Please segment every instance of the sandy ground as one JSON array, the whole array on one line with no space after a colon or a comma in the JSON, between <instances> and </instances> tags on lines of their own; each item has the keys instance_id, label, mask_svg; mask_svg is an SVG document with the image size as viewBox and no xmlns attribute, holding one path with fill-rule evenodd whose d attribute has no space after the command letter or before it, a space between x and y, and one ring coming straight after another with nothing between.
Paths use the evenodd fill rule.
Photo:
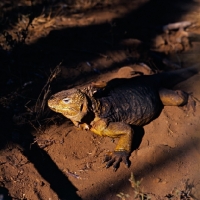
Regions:
<instances>
[{"instance_id":1,"label":"sandy ground","mask_svg":"<svg viewBox=\"0 0 200 200\"><path fill-rule=\"evenodd\" d=\"M165 58L181 67L188 67L199 62L200 56L200 45L199 41L200 27L200 1L166 2L162 5L157 1L135 1L134 3L117 1L113 5L105 2L105 7L93 4L88 0L88 5L80 9L77 4L67 16L59 15L49 18L42 15L35 16L32 22L33 26L28 27L28 36L23 46L14 45L13 50L6 47L5 37L1 36L1 59L0 63L3 67L1 78L1 96L0 103L1 107L0 124L1 131L0 168L0 199L41 200L52 199L115 200L120 199L119 193L122 199L142 199L142 194L154 200L173 199L200 199L200 97L200 74L195 75L189 79L177 85L174 89L181 89L192 94L196 102L196 111L171 106L165 107L159 117L146 126L139 129L134 143L139 143L138 147L130 156L131 166L126 169L123 162L115 173L111 168L106 169L102 161L106 152L115 148L117 141L95 135L89 131L82 131L75 128L71 122L60 115L52 112L45 105L45 114L42 123L29 120L22 107L27 109L29 100L35 103L40 93L48 80L49 74L58 63L63 62L59 67L60 73L50 84L52 93L72 87L83 87L92 82L111 79L115 77L120 67L129 66L133 67L135 63L143 62L155 71L173 69L169 66L163 65L162 60ZM180 21L190 21L194 24L185 31L181 30L166 34L157 27ZM12 26L4 26L0 32L7 31L12 34L21 27L26 27L26 19L13 23ZM133 184L141 180L140 188L132 187L129 180L132 172L136 180ZM120 75L125 77L130 73L126 70L122 70ZM29 121L28 125L20 124L24 119ZM22 4L18 12L22 12L26 4ZM30 79L32 83L26 88L23 83L29 83ZM5 5L5 16L10 12ZM189 38L186 34L192 33ZM75 7L78 11L74 11Z\"/></svg>"}]
</instances>

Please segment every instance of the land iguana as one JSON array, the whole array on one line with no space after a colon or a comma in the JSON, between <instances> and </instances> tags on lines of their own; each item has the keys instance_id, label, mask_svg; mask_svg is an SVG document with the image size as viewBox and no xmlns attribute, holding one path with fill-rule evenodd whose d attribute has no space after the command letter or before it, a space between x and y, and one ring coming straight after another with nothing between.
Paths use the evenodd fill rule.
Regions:
<instances>
[{"instance_id":1,"label":"land iguana","mask_svg":"<svg viewBox=\"0 0 200 200\"><path fill-rule=\"evenodd\" d=\"M199 67L191 67L174 71L158 73L158 74L138 76L130 79L123 78L110 80L105 86L105 89L102 94L98 92L96 96L85 90L77 89L75 88L59 92L50 97L48 101L48 106L54 111L62 114L73 122L76 127L81 127L86 130L88 129L94 133L103 136L114 138L118 137L119 140L115 149L112 153L106 154L104 162L107 162L106 166L107 168L113 165L114 170L117 170L121 161L123 161L128 167L129 163L128 157L129 158L131 151L131 147L134 134L134 128L130 125L139 126L143 126L149 123L159 115L162 110L163 106L182 106L188 104L189 95L181 90L174 90L167 89L199 72Z\"/></svg>"}]
</instances>

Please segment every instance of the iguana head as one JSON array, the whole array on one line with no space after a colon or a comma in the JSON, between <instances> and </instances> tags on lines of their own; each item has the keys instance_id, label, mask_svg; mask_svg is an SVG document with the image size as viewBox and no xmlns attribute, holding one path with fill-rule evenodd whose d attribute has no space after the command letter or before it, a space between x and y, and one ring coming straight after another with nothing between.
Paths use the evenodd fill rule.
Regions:
<instances>
[{"instance_id":1,"label":"iguana head","mask_svg":"<svg viewBox=\"0 0 200 200\"><path fill-rule=\"evenodd\" d=\"M72 120L80 122L83 117L87 114L88 108L88 103L86 95L78 89L68 89L70 90L65 90L57 93L52 96L51 97L48 101L48 106L54 111L62 114L66 117Z\"/></svg>"}]
</instances>

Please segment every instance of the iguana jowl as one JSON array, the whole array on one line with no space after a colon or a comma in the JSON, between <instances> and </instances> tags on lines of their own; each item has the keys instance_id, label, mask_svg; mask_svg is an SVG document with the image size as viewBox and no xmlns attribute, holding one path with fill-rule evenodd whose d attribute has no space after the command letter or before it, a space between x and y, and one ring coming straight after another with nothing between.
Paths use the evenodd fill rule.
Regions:
<instances>
[{"instance_id":1,"label":"iguana jowl","mask_svg":"<svg viewBox=\"0 0 200 200\"><path fill-rule=\"evenodd\" d=\"M144 126L150 122L159 115L164 105L182 106L188 103L188 94L180 90L172 91L174 90L164 89L174 85L190 77L199 71L199 67L192 67L170 72L164 72L159 74L138 76L131 79L114 79L107 83L104 94L95 96L89 94L89 92L85 92L75 88L58 92L49 99L48 106L54 111L62 114L73 122L75 126L81 126L85 129L88 129L94 133L102 136L106 136L114 138L119 137L118 143L112 155L108 154L105 158L107 162L107 167L113 165L115 171L118 167L120 162L123 161L128 167L128 158L131 152L131 146L134 133L134 129L129 125Z\"/></svg>"}]
</instances>

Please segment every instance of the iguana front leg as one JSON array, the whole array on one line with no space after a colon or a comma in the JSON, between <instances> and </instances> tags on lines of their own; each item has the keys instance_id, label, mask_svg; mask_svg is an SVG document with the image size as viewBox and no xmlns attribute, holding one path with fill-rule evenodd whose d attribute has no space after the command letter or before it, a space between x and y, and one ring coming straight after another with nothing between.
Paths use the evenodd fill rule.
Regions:
<instances>
[{"instance_id":1,"label":"iguana front leg","mask_svg":"<svg viewBox=\"0 0 200 200\"><path fill-rule=\"evenodd\" d=\"M128 124L121 122L111 122L107 124L108 123L104 120L100 119L99 120L92 123L91 131L101 136L106 136L114 138L119 137L119 140L115 149L113 153L109 153L105 156L105 160L103 161L107 162L106 166L108 169L112 164L115 172L119 166L121 161L122 161L126 164L127 168L129 166L128 157L130 156L132 140L133 138L133 130Z\"/></svg>"}]
</instances>

